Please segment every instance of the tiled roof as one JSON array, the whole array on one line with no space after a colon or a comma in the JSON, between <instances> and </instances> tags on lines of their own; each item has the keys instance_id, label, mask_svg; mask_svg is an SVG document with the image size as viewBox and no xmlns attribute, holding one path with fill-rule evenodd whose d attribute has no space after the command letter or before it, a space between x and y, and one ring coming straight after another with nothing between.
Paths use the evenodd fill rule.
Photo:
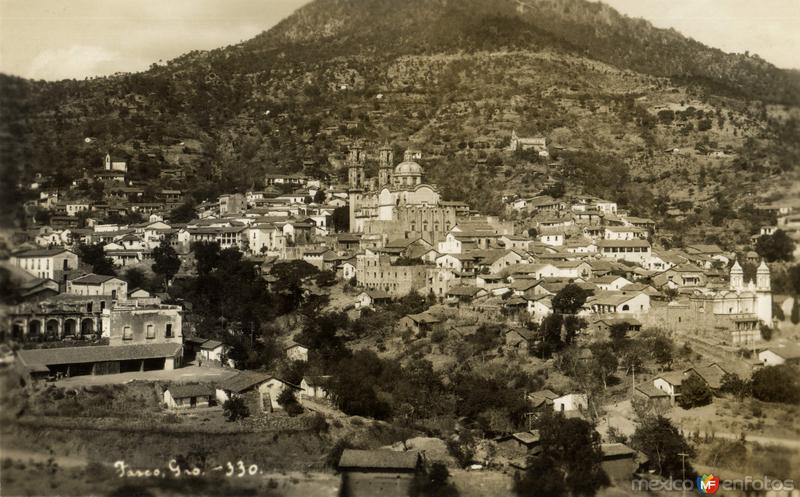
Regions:
<instances>
[{"instance_id":1,"label":"tiled roof","mask_svg":"<svg viewBox=\"0 0 800 497\"><path fill-rule=\"evenodd\" d=\"M201 344L201 348L205 350L212 350L223 345L223 343L219 341L215 340L206 340Z\"/></svg>"},{"instance_id":2,"label":"tiled roof","mask_svg":"<svg viewBox=\"0 0 800 497\"><path fill-rule=\"evenodd\" d=\"M600 240L596 245L601 248L606 247L650 247L650 243L645 240L610 240L606 239L604 240Z\"/></svg>"},{"instance_id":3,"label":"tiled roof","mask_svg":"<svg viewBox=\"0 0 800 497\"><path fill-rule=\"evenodd\" d=\"M121 345L69 347L50 349L19 350L18 355L25 365L56 365L143 359L173 357L181 350L181 343L159 343L157 344L143 344Z\"/></svg>"},{"instance_id":4,"label":"tiled roof","mask_svg":"<svg viewBox=\"0 0 800 497\"><path fill-rule=\"evenodd\" d=\"M171 386L167 388L174 400L175 399L206 396L215 396L215 390L213 386L209 384L188 384L184 385L183 384Z\"/></svg>"},{"instance_id":5,"label":"tiled roof","mask_svg":"<svg viewBox=\"0 0 800 497\"><path fill-rule=\"evenodd\" d=\"M621 443L605 443L601 444L601 448L603 457L606 458L626 456L633 456L637 452L626 445Z\"/></svg>"},{"instance_id":6,"label":"tiled roof","mask_svg":"<svg viewBox=\"0 0 800 497\"><path fill-rule=\"evenodd\" d=\"M72 284L91 285L98 285L115 278L114 276L91 274L87 274L76 279L72 280Z\"/></svg>"},{"instance_id":7,"label":"tiled roof","mask_svg":"<svg viewBox=\"0 0 800 497\"><path fill-rule=\"evenodd\" d=\"M240 393L267 381L274 378L294 388L299 388L299 387L281 380L270 373L253 371L242 371L232 377L227 379L220 384L220 389L231 391L236 393Z\"/></svg>"},{"instance_id":8,"label":"tiled roof","mask_svg":"<svg viewBox=\"0 0 800 497\"><path fill-rule=\"evenodd\" d=\"M48 257L58 255L64 252L72 252L64 248L56 248L52 249L35 249L18 252L13 254L14 257Z\"/></svg>"},{"instance_id":9,"label":"tiled roof","mask_svg":"<svg viewBox=\"0 0 800 497\"><path fill-rule=\"evenodd\" d=\"M416 323L429 323L427 324L439 323L440 321L439 319L425 312L417 314L412 314L406 315Z\"/></svg>"}]
</instances>

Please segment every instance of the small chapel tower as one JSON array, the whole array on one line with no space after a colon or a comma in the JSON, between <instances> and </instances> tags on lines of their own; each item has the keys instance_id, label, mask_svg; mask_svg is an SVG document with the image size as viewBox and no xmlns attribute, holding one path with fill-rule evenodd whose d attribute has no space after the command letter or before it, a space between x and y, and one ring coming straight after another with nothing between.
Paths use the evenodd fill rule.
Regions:
<instances>
[{"instance_id":1,"label":"small chapel tower","mask_svg":"<svg viewBox=\"0 0 800 497\"><path fill-rule=\"evenodd\" d=\"M730 271L730 290L735 291L739 291L745 289L744 276L744 272L741 266L737 260L736 260Z\"/></svg>"},{"instance_id":2,"label":"small chapel tower","mask_svg":"<svg viewBox=\"0 0 800 497\"><path fill-rule=\"evenodd\" d=\"M758 291L771 291L771 279L770 270L763 259L757 270L756 283L756 287Z\"/></svg>"}]
</instances>

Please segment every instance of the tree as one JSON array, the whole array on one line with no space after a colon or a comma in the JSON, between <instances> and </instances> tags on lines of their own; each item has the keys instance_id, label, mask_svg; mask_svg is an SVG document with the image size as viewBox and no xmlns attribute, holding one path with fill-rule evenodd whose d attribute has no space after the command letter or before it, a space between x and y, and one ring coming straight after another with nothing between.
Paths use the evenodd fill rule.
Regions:
<instances>
[{"instance_id":1,"label":"tree","mask_svg":"<svg viewBox=\"0 0 800 497\"><path fill-rule=\"evenodd\" d=\"M143 270L136 268L129 268L125 273L123 277L127 282L129 291L138 288L144 288L147 282L147 278Z\"/></svg>"},{"instance_id":2,"label":"tree","mask_svg":"<svg viewBox=\"0 0 800 497\"><path fill-rule=\"evenodd\" d=\"M458 496L458 492L454 485L449 481L450 475L446 465L441 462L434 462L430 465L424 464L419 472L416 474L411 486L410 495L413 497L454 497Z\"/></svg>"},{"instance_id":3,"label":"tree","mask_svg":"<svg viewBox=\"0 0 800 497\"><path fill-rule=\"evenodd\" d=\"M760 325L760 332L762 339L766 341L770 341L771 340L773 335L773 331L772 328L765 324Z\"/></svg>"},{"instance_id":4,"label":"tree","mask_svg":"<svg viewBox=\"0 0 800 497\"><path fill-rule=\"evenodd\" d=\"M218 242L198 242L193 244L191 248L196 262L196 268L199 275L207 275L218 266L220 259L220 246Z\"/></svg>"},{"instance_id":5,"label":"tree","mask_svg":"<svg viewBox=\"0 0 800 497\"><path fill-rule=\"evenodd\" d=\"M552 305L555 312L562 314L576 314L582 308L591 292L583 289L575 284L568 284L555 295L552 300Z\"/></svg>"},{"instance_id":6,"label":"tree","mask_svg":"<svg viewBox=\"0 0 800 497\"><path fill-rule=\"evenodd\" d=\"M711 391L705 381L697 375L691 375L681 383L681 394L678 398L679 405L685 409L689 409L709 404L712 400L713 396Z\"/></svg>"},{"instance_id":7,"label":"tree","mask_svg":"<svg viewBox=\"0 0 800 497\"><path fill-rule=\"evenodd\" d=\"M800 404L800 381L795 369L792 366L784 364L785 365L771 366L762 368L755 372L752 377L752 393L755 398L767 402L779 402L791 404Z\"/></svg>"},{"instance_id":8,"label":"tree","mask_svg":"<svg viewBox=\"0 0 800 497\"><path fill-rule=\"evenodd\" d=\"M49 225L52 215L51 211L47 209L37 208L37 209L34 215L34 219L36 223L45 226Z\"/></svg>"},{"instance_id":9,"label":"tree","mask_svg":"<svg viewBox=\"0 0 800 497\"><path fill-rule=\"evenodd\" d=\"M790 321L794 324L800 324L800 299L797 295L793 299L793 303L790 316Z\"/></svg>"},{"instance_id":10,"label":"tree","mask_svg":"<svg viewBox=\"0 0 800 497\"><path fill-rule=\"evenodd\" d=\"M249 409L246 404L244 398L240 397L234 397L224 402L222 407L225 416L228 421L234 421L248 417L250 414Z\"/></svg>"},{"instance_id":11,"label":"tree","mask_svg":"<svg viewBox=\"0 0 800 497\"><path fill-rule=\"evenodd\" d=\"M751 384L749 380L744 380L734 373L725 373L721 380L720 390L724 393L728 393L736 396L740 400L751 394Z\"/></svg>"},{"instance_id":12,"label":"tree","mask_svg":"<svg viewBox=\"0 0 800 497\"><path fill-rule=\"evenodd\" d=\"M12 279L11 272L5 268L0 268L0 302L9 305L18 303L21 297L19 285Z\"/></svg>"},{"instance_id":13,"label":"tree","mask_svg":"<svg viewBox=\"0 0 800 497\"><path fill-rule=\"evenodd\" d=\"M339 362L335 369L338 373L331 378L330 389L332 399L339 408L346 413L352 415L366 416L378 419L386 419L391 413L391 405L385 400L378 397L379 377L383 369L381 361L373 352L365 350L359 350L350 358L346 358Z\"/></svg>"},{"instance_id":14,"label":"tree","mask_svg":"<svg viewBox=\"0 0 800 497\"><path fill-rule=\"evenodd\" d=\"M589 421L578 418L566 418L560 413L546 413L536 423L541 436L540 442L541 452L538 456L531 456L528 462L529 466L523 476L515 482L515 491L521 495L540 495L556 497L569 494L593 497L600 488L609 485L609 480L602 468L602 453L600 445L600 436Z\"/></svg>"},{"instance_id":15,"label":"tree","mask_svg":"<svg viewBox=\"0 0 800 497\"><path fill-rule=\"evenodd\" d=\"M795 247L794 241L782 230L777 230L771 235L763 235L757 239L755 250L759 255L769 262L782 261L789 261L793 260L793 255Z\"/></svg>"},{"instance_id":16,"label":"tree","mask_svg":"<svg viewBox=\"0 0 800 497\"><path fill-rule=\"evenodd\" d=\"M563 344L561 340L561 334L563 323L563 315L554 313L549 315L543 319L539 327L539 332L540 340L537 349L532 351L543 357L548 357L562 348Z\"/></svg>"},{"instance_id":17,"label":"tree","mask_svg":"<svg viewBox=\"0 0 800 497\"><path fill-rule=\"evenodd\" d=\"M303 412L303 408L297 400L292 388L286 388L278 395L277 401L285 410L288 415L295 416Z\"/></svg>"},{"instance_id":18,"label":"tree","mask_svg":"<svg viewBox=\"0 0 800 497\"><path fill-rule=\"evenodd\" d=\"M658 335L652 340L651 347L651 353L654 360L663 367L669 368L674 360L673 343L671 339L664 335Z\"/></svg>"},{"instance_id":19,"label":"tree","mask_svg":"<svg viewBox=\"0 0 800 497\"><path fill-rule=\"evenodd\" d=\"M335 285L336 281L336 274L332 271L326 270L318 273L315 279L316 284L321 287L329 287Z\"/></svg>"},{"instance_id":20,"label":"tree","mask_svg":"<svg viewBox=\"0 0 800 497\"><path fill-rule=\"evenodd\" d=\"M152 254L154 261L152 265L152 269L155 273L163 276L166 289L180 268L181 261L177 253L167 240L163 240L159 246L153 249Z\"/></svg>"},{"instance_id":21,"label":"tree","mask_svg":"<svg viewBox=\"0 0 800 497\"><path fill-rule=\"evenodd\" d=\"M795 296L800 296L800 265L795 265L788 269L788 274L789 284L791 288L792 292Z\"/></svg>"},{"instance_id":22,"label":"tree","mask_svg":"<svg viewBox=\"0 0 800 497\"><path fill-rule=\"evenodd\" d=\"M619 349L627 337L627 333L629 328L628 324L624 322L620 322L612 325L609 329L609 337L614 345L615 349Z\"/></svg>"},{"instance_id":23,"label":"tree","mask_svg":"<svg viewBox=\"0 0 800 497\"><path fill-rule=\"evenodd\" d=\"M81 260L92 267L92 272L96 274L112 276L116 276L116 269L111 259L105 255L105 252L102 244L98 243L93 245L82 244L78 247L77 251Z\"/></svg>"},{"instance_id":24,"label":"tree","mask_svg":"<svg viewBox=\"0 0 800 497\"><path fill-rule=\"evenodd\" d=\"M338 232L346 232L350 230L349 221L349 206L343 206L335 208L332 217L332 222L334 229Z\"/></svg>"},{"instance_id":25,"label":"tree","mask_svg":"<svg viewBox=\"0 0 800 497\"><path fill-rule=\"evenodd\" d=\"M694 454L693 450L669 419L659 416L648 416L638 426L631 439L631 446L647 455L655 470L662 476L677 479L683 478L684 472L683 460L681 454L686 454L691 458ZM693 468L687 463L685 467L685 474L688 479L694 474Z\"/></svg>"},{"instance_id":26,"label":"tree","mask_svg":"<svg viewBox=\"0 0 800 497\"><path fill-rule=\"evenodd\" d=\"M602 379L604 388L607 387L607 379L617 371L618 365L618 361L617 356L612 348L608 345L604 343L598 343L592 347L592 354L591 369Z\"/></svg>"}]
</instances>

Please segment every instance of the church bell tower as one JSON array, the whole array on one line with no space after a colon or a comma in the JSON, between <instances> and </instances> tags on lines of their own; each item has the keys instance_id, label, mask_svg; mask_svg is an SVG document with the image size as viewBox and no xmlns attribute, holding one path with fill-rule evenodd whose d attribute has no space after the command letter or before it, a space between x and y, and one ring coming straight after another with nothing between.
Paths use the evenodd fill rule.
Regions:
<instances>
[{"instance_id":1,"label":"church bell tower","mask_svg":"<svg viewBox=\"0 0 800 497\"><path fill-rule=\"evenodd\" d=\"M391 177L393 169L393 151L388 145L384 145L379 151L379 167L378 184L379 188L390 185L391 183Z\"/></svg>"},{"instance_id":2,"label":"church bell tower","mask_svg":"<svg viewBox=\"0 0 800 497\"><path fill-rule=\"evenodd\" d=\"M770 270L763 259L757 270L756 279L756 314L763 323L769 326L773 325L773 305L771 289L771 281Z\"/></svg>"},{"instance_id":3,"label":"church bell tower","mask_svg":"<svg viewBox=\"0 0 800 497\"><path fill-rule=\"evenodd\" d=\"M348 173L349 185L351 189L363 189L365 185L365 154L363 148L359 145L354 144L350 148L347 161L348 167Z\"/></svg>"}]
</instances>

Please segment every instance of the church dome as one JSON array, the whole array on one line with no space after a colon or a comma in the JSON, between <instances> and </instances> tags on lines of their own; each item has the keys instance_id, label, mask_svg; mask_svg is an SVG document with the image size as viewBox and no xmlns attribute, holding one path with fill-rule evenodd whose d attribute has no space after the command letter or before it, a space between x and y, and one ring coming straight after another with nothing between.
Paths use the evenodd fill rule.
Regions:
<instances>
[{"instance_id":1,"label":"church dome","mask_svg":"<svg viewBox=\"0 0 800 497\"><path fill-rule=\"evenodd\" d=\"M397 176L422 176L422 167L417 163L413 161L404 161L397 165L394 170L394 174Z\"/></svg>"}]
</instances>

